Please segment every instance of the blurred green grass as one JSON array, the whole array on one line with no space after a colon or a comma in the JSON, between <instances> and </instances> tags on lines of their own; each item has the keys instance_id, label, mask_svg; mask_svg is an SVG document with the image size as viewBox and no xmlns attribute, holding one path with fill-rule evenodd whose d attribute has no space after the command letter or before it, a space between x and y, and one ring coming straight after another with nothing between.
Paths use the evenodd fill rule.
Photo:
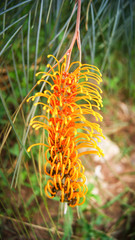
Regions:
<instances>
[{"instance_id":1,"label":"blurred green grass","mask_svg":"<svg viewBox=\"0 0 135 240\"><path fill-rule=\"evenodd\" d=\"M92 183L88 185L89 190L85 204L80 207L78 211L79 218L72 209L68 209L65 215L61 216L57 197L54 205L52 200L48 202L44 194L44 188L47 179L44 175L43 171L44 159L44 149L32 149L32 157L28 157L22 146L26 149L31 143L45 138L45 134L39 133L35 135L28 129L28 123L31 117L36 111L40 113L41 109L35 109L32 105L25 102L19 107L25 97L36 81L35 74L38 71L45 71L48 62L47 55L51 53L55 55L59 52L58 58L60 59L67 49L72 38L74 31L76 16L76 12L70 21L70 15L73 9L74 1L64 1L58 0L52 1L24 1L13 2L15 1L2 1L0 12L0 49L1 63L0 74L1 78L0 83L1 92L0 113L0 119L1 127L0 136L2 145L0 151L0 222L0 235L2 239L18 239L22 237L25 239L55 239L59 238L66 239L97 239L106 240L116 239L113 234L122 224L127 217L125 233L129 234L130 239L134 239L135 230L130 229L130 221L135 210L133 202L129 204L130 198L126 196L125 189L118 195L113 197L103 206L100 205L100 195L92 192L95 185ZM102 69L103 77L102 87L104 94L104 114L109 114L109 105L111 105L110 96L129 104L132 106L135 99L135 86L134 81L135 71L134 67L135 63L134 55L135 51L133 26L135 13L134 9L135 1L102 1L82 1L81 28L82 52L82 63L94 63L100 69ZM123 217L121 214L116 222L108 216L107 211L115 201L124 208ZM132 148L125 143L123 150L122 148L123 155L130 155ZM77 47L74 48L72 59L74 60L78 59ZM39 216L39 223L43 228L40 229L36 216ZM40 85L32 92L40 90ZM14 175L13 187L11 189L11 184ZM115 139L118 144L122 139ZM69 29L65 28L69 23ZM22 4L18 8L17 4ZM105 213L102 208L106 209ZM14 189L15 182L17 183Z\"/></svg>"}]
</instances>

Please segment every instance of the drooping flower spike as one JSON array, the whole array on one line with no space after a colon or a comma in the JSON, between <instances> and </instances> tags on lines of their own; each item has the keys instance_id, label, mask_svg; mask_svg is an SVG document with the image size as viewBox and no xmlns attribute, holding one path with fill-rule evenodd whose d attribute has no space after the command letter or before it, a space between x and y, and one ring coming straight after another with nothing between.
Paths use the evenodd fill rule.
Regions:
<instances>
[{"instance_id":1,"label":"drooping flower spike","mask_svg":"<svg viewBox=\"0 0 135 240\"><path fill-rule=\"evenodd\" d=\"M102 121L102 116L97 112L102 106L102 99L100 94L102 91L98 86L102 80L100 71L97 67L87 64L82 64L79 62L73 62L66 71L66 56L63 63L61 65L54 56L50 55L47 57L53 57L56 61L58 65L58 71L55 71L49 64L48 66L52 73L42 72L37 73L36 75L43 74L38 82L38 84L45 81L49 86L51 90L46 90L42 93L40 92L29 98L28 102L31 98L33 102L36 97L41 97L41 101L34 105L41 104L48 114L49 113L49 118L45 115L39 115L32 118L29 124L36 130L40 128L46 129L48 132L48 144L40 143L34 144L29 147L28 152L33 147L37 145L43 145L47 147L45 154L46 162L44 168L44 173L50 176L50 177L45 188L46 195L50 198L54 198L59 191L60 201L63 202L67 202L69 206L73 207L84 203L86 192L87 194L86 178L84 174L84 168L79 157L86 154L98 154L99 156L104 155L96 143L101 139L98 137L103 137L102 131L99 124L88 121L84 115L89 114L93 115L96 120ZM82 152L79 150L88 147L89 151ZM48 101L45 104L44 98ZM51 79L46 80L47 76ZM74 66L75 70L71 71ZM44 123L48 121L48 124Z\"/></svg>"}]
</instances>

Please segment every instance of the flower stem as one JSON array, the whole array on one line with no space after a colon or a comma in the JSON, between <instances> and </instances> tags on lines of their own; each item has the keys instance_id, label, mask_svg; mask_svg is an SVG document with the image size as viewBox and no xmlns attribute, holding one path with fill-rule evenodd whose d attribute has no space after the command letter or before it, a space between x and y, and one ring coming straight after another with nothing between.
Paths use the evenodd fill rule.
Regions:
<instances>
[{"instance_id":1,"label":"flower stem","mask_svg":"<svg viewBox=\"0 0 135 240\"><path fill-rule=\"evenodd\" d=\"M81 48L80 33L80 22L81 6L81 0L76 1L78 2L78 8L77 13L76 26L74 35L71 43L70 46L67 51L65 55L67 55L67 57L66 70L68 69L70 62L71 55L73 48L74 45L77 40L77 45L79 50L80 56L80 63L81 61Z\"/></svg>"}]
</instances>

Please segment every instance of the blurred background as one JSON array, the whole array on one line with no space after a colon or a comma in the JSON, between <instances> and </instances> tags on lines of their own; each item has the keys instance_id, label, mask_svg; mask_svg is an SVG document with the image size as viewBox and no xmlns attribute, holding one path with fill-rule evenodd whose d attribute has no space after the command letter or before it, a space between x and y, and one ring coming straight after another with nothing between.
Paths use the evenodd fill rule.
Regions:
<instances>
[{"instance_id":1,"label":"blurred background","mask_svg":"<svg viewBox=\"0 0 135 240\"><path fill-rule=\"evenodd\" d=\"M95 64L103 74L102 93L104 106L102 110L103 120L101 124L106 139L101 141L100 146L105 154L104 158L92 157L88 155L82 158L86 171L88 190L86 202L77 209L68 208L67 212L63 214L64 207L57 199L53 200L47 199L44 193L44 187L48 178L44 175L43 167L45 160L44 154L45 148L33 148L32 154L28 154L26 150L30 144L46 139L46 132L34 131L28 125L32 116L41 111L41 108L36 109L30 101L29 105L26 101L28 93L32 94L43 89L44 86L38 86L30 92L37 80L35 73L39 71L46 71L47 62L54 64L52 60L47 58L47 54L54 54L59 60L69 47L75 29L77 9L72 13L75 1L65 0L2 0L0 4L0 118L0 138L1 142L0 151L0 238L4 240L33 239L89 239L113 240L118 239L135 239L135 113L135 43L134 33L135 21L135 0L82 0L81 21L80 27L82 47L82 63ZM72 54L72 61L79 60L79 54L76 44Z\"/></svg>"}]
</instances>

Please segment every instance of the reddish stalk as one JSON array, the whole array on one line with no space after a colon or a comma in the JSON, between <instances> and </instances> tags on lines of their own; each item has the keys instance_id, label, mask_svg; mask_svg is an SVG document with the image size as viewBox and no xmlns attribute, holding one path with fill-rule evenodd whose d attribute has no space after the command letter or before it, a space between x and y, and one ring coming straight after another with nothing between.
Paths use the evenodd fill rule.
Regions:
<instances>
[{"instance_id":1,"label":"reddish stalk","mask_svg":"<svg viewBox=\"0 0 135 240\"><path fill-rule=\"evenodd\" d=\"M80 55L79 60L81 63L81 47L80 32L80 23L81 7L81 0L76 0L75 5L73 9L74 12L74 10L77 2L78 4L77 14L76 25L75 32L72 40L70 46L64 55L59 61L59 63L63 61L61 60L63 60L65 55L67 56L66 68L65 69L66 71L69 67L70 63L71 55L75 42L77 41L77 45L79 50ZM51 68L55 68L58 64L57 63ZM48 71L48 72L49 73L51 70Z\"/></svg>"},{"instance_id":2,"label":"reddish stalk","mask_svg":"<svg viewBox=\"0 0 135 240\"><path fill-rule=\"evenodd\" d=\"M66 70L68 69L70 62L71 55L73 48L74 45L77 40L77 44L80 54L80 63L81 61L81 48L80 33L80 22L81 6L81 0L76 1L78 2L78 8L77 13L76 26L74 35L72 41L68 50L67 50L65 55L67 55L67 57Z\"/></svg>"}]
</instances>

